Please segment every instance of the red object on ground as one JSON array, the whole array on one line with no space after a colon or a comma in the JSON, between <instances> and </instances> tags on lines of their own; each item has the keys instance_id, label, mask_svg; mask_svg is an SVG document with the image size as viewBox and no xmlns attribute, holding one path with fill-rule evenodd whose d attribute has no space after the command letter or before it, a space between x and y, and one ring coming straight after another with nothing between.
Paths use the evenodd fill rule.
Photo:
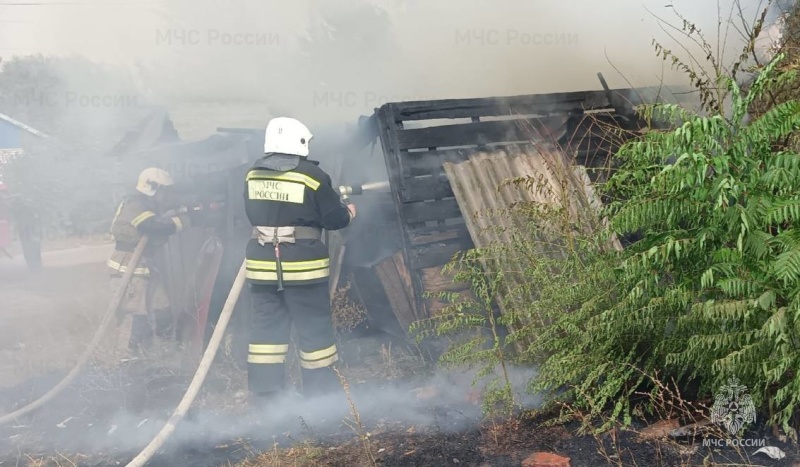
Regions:
<instances>
[{"instance_id":1,"label":"red object on ground","mask_svg":"<svg viewBox=\"0 0 800 467\"><path fill-rule=\"evenodd\" d=\"M192 346L197 355L201 355L204 349L205 335L208 313L212 296L213 288L218 272L223 252L223 248L219 240L213 239L213 242L209 242L201 253L203 257L200 263L207 268L200 268L205 274L202 281L195 281L195 293L200 295L195 312L195 327L192 340Z\"/></svg>"},{"instance_id":2,"label":"red object on ground","mask_svg":"<svg viewBox=\"0 0 800 467\"><path fill-rule=\"evenodd\" d=\"M524 460L521 465L523 467L570 467L570 458L547 452L536 452Z\"/></svg>"}]
</instances>

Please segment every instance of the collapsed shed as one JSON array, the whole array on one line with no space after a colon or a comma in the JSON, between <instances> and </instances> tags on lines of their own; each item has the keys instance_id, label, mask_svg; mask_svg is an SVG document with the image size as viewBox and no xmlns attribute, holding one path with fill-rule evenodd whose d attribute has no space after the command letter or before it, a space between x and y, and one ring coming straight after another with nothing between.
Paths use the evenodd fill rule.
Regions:
<instances>
[{"instance_id":1,"label":"collapsed shed","mask_svg":"<svg viewBox=\"0 0 800 467\"><path fill-rule=\"evenodd\" d=\"M534 200L518 190L496 191L500 183L509 178L543 176L542 149L563 156L565 164L585 167L585 174L576 171L575 186L586 187L587 197L592 198L588 181L598 181L607 176L611 157L622 144L647 126L636 114L634 108L640 104L681 100L661 87L499 97L388 103L360 121L359 152L351 154L343 165L371 163L370 175L343 172L342 183L355 185L373 181L381 165L391 192L366 195L356 202L366 205L367 214L344 234L347 238L331 255L340 258L335 275L340 285L348 281L376 327L402 338L406 338L410 323L434 316L448 304L429 295L442 292L468 293L468 284L454 284L452 276L442 275L442 268L455 254L480 244L473 216L476 211ZM365 157L364 152L382 152L382 159Z\"/></svg>"},{"instance_id":2,"label":"collapsed shed","mask_svg":"<svg viewBox=\"0 0 800 467\"><path fill-rule=\"evenodd\" d=\"M330 136L317 140L314 150L337 186L389 181L389 191L366 192L356 200L360 215L347 230L326 234L331 257L331 291L349 284L351 293L368 312L371 328L405 340L411 323L436 315L448 303L425 295L445 291L468 294L467 284L457 284L440 270L456 253L481 245L479 220L474 222L472 214L483 209L502 207L518 201L538 201L517 188L498 193L497 185L510 178L543 175L542 148L562 158L565 164L576 164L586 170L577 172L575 185L584 191L589 181L606 177L611 156L628 139L647 126L633 111L638 104L677 99L673 94L666 99L662 88L639 88L501 97L389 103L359 120L357 129L346 142ZM137 172L148 166L160 166L172 172L188 204L218 202L226 204L217 224L191 227L170 241L164 259L174 305L186 339L203 346L231 287L251 232L244 211L240 185L248 168L263 152L263 130L218 128L221 133L193 143L178 140L166 115L149 117L114 153L122 158L127 187L133 186ZM247 332L249 313L237 310L232 326L235 334ZM247 338L237 339L239 359L245 359ZM212 266L220 262L219 272Z\"/></svg>"}]
</instances>

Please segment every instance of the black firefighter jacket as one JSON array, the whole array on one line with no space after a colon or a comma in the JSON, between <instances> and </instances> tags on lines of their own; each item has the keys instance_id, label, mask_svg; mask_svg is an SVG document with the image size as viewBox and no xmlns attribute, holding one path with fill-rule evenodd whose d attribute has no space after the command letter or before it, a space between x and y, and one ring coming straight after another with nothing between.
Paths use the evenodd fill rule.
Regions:
<instances>
[{"instance_id":1,"label":"black firefighter jacket","mask_svg":"<svg viewBox=\"0 0 800 467\"><path fill-rule=\"evenodd\" d=\"M318 167L318 162L299 157L280 154L269 154L254 164L247 174L244 192L246 214L252 226L274 227L303 226L333 231L347 227L351 220L349 211L334 188L330 176ZM284 286L320 283L328 280L330 262L327 247L319 239L297 239L295 243L280 243L280 252ZM271 243L260 244L256 237L249 241L246 251L246 276L253 284L277 284L277 269L274 247Z\"/></svg>"}]
</instances>

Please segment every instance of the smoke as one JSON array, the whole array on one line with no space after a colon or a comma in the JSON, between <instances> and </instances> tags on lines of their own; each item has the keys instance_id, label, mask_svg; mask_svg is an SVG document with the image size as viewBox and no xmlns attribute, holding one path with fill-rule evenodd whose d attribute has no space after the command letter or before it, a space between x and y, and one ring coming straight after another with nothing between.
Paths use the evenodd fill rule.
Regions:
<instances>
[{"instance_id":1,"label":"smoke","mask_svg":"<svg viewBox=\"0 0 800 467\"><path fill-rule=\"evenodd\" d=\"M263 128L272 116L292 116L306 122L321 141L340 140L347 123L352 124L386 102L562 92L601 88L595 73L602 72L611 87L685 84L685 77L655 55L652 38L679 53L681 42L699 57L704 56L675 30L662 24L654 15L680 28L681 22L663 0L571 0L426 0L297 0L289 2L254 0L86 0L0 3L0 53L6 63L12 55L40 54L81 57L115 67L113 82L101 82L98 74L62 67L56 73L65 85L54 94L65 111L53 119L56 132L83 140L102 135L106 143L116 140L155 105L167 108L182 140L198 140L213 134L217 127ZM440 426L436 413L424 405L408 386L392 385L353 396L362 416L402 419L419 426ZM95 438L73 432L71 440L93 446L139 449L164 423L152 418L142 425L142 417L122 411ZM200 414L181 425L179 438L210 444L246 434L238 418ZM717 25L721 15L724 29L734 0L719 1L676 0L670 3L687 19L696 23L713 45L717 45ZM355 184L384 180L388 177L379 149L370 157L366 148L362 165L343 167L339 156L321 161L334 179ZM341 412L331 400L321 399L300 406L288 400L269 416L274 431L297 429L297 415L303 412L339 423ZM470 388L471 373L439 375L427 384L441 391L435 401L463 400ZM383 206L379 194L355 198L361 219L378 217ZM478 414L452 415L447 429L458 430L474 426ZM358 262L369 267L394 250L389 247L359 256ZM744 16L752 22L767 1L742 1ZM738 52L743 38L731 27L725 45L728 56ZM76 173L62 176L68 182L93 196L92 187ZM520 386L534 375L529 369L511 371ZM391 218L378 229L377 236L393 228ZM532 406L541 402L534 397L524 401ZM325 146L313 149L324 154Z\"/></svg>"},{"instance_id":2,"label":"smoke","mask_svg":"<svg viewBox=\"0 0 800 467\"><path fill-rule=\"evenodd\" d=\"M227 411L194 407L180 424L171 440L170 450L209 450L214 446L241 439L270 440L274 438L281 443L295 441L309 435L323 436L350 433L354 422L354 408L365 429L371 431L379 427L413 427L420 432L429 431L447 434L459 433L476 427L482 418L482 409L475 394L486 389L486 380L481 380L473 386L475 371L440 372L428 378L418 378L414 381L361 385L353 384L349 389L350 401L341 390L334 394L304 398L289 392L260 411L249 409L242 415L237 408ZM45 429L37 448L65 452L102 453L115 456L139 451L162 429L185 386L178 377L162 377L144 384L149 394L136 408L122 409L119 403L116 410L109 404L116 392L105 394L96 387L104 375L96 374L83 380L76 392L53 402L46 413L38 417L34 426ZM535 374L535 368L506 368L518 404L528 408L540 407L544 399L526 394L525 385ZM106 406L87 409L66 399L91 396ZM228 408L235 402L240 408L246 396L242 393L229 393ZM3 428L0 434L20 433L20 427ZM129 393L129 397L142 397L141 393ZM137 405L134 400L127 400L129 405ZM254 419L260 419L260 425L254 425Z\"/></svg>"},{"instance_id":3,"label":"smoke","mask_svg":"<svg viewBox=\"0 0 800 467\"><path fill-rule=\"evenodd\" d=\"M673 71L653 52L652 38L677 51L681 49L670 37L680 38L680 34L659 22L655 15L680 28L680 21L662 0L613 0L600 5L590 0L521 2L513 0L466 0L454 5L445 1L302 0L295 2L188 0L150 2L128 1L52 1L30 6L0 6L0 15L6 22L0 33L0 52L5 55L38 52L54 54L80 54L95 60L126 65L150 101L169 105L180 133L190 139L205 137L216 126L263 126L271 115L293 115L313 125L351 121L387 101L559 92L600 88L594 73L602 71L612 87L654 85L665 79L668 84L683 83L683 76ZM722 16L724 29L733 1L701 2L682 0L671 3L678 12L697 24L712 44L716 42L718 17ZM743 1L745 17L752 19L766 4L766 0ZM727 35L728 50L735 53L739 34L731 28Z\"/></svg>"}]
</instances>

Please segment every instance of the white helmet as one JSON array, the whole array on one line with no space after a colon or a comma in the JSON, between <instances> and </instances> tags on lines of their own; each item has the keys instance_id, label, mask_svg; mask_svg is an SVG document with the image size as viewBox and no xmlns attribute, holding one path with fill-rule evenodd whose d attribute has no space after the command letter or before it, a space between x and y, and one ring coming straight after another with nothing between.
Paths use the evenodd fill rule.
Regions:
<instances>
[{"instance_id":1,"label":"white helmet","mask_svg":"<svg viewBox=\"0 0 800 467\"><path fill-rule=\"evenodd\" d=\"M172 186L174 183L172 176L165 170L158 168L147 168L140 173L136 189L147 196L155 196L156 188L160 186Z\"/></svg>"},{"instance_id":2,"label":"white helmet","mask_svg":"<svg viewBox=\"0 0 800 467\"><path fill-rule=\"evenodd\" d=\"M309 153L309 141L313 136L308 128L296 119L284 117L280 117L271 119L266 129L265 136L264 153L280 153L307 157Z\"/></svg>"}]
</instances>

